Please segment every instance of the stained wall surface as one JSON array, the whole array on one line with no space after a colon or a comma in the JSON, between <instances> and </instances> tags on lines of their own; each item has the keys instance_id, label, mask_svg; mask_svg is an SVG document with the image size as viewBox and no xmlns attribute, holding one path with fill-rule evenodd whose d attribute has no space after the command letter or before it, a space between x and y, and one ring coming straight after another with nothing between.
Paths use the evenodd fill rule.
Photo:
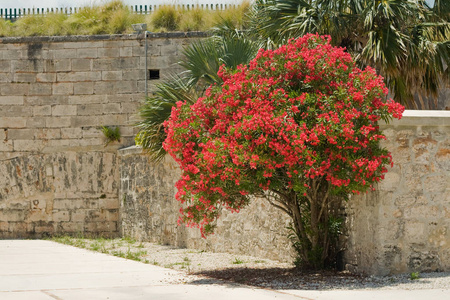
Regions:
<instances>
[{"instance_id":1,"label":"stained wall surface","mask_svg":"<svg viewBox=\"0 0 450 300\"><path fill-rule=\"evenodd\" d=\"M136 113L144 97L145 75L145 63L144 40L142 35L106 35L98 36L8 38L0 39L0 238L35 237L62 232L69 233L87 233L109 235L118 235L119 203L118 197L119 177L116 149L134 144ZM173 34L149 35L148 69L158 70L161 78L181 70L176 63L180 60L182 48L196 38L196 34ZM120 127L121 142L114 142L105 147L106 139L101 130L101 126ZM150 93L159 80L148 80Z\"/></svg>"},{"instance_id":2,"label":"stained wall surface","mask_svg":"<svg viewBox=\"0 0 450 300\"><path fill-rule=\"evenodd\" d=\"M252 255L286 261L293 261L294 254L286 237L288 233L289 220L284 214L276 210L263 200L257 199L238 213L232 213L225 211L218 221L215 233L206 238L202 238L197 228L187 228L184 224L178 225L180 204L176 201L174 196L176 192L175 184L179 178L180 172L178 165L173 159L168 156L160 163L151 163L139 147L132 147L125 149L119 150L120 163L120 221L121 235L130 236L136 239L169 245L218 252Z\"/></svg>"},{"instance_id":3,"label":"stained wall surface","mask_svg":"<svg viewBox=\"0 0 450 300\"><path fill-rule=\"evenodd\" d=\"M346 246L343 257L344 268L354 272L380 275L418 271L450 270L450 112L420 111L406 111L403 119L381 127L388 139L382 144L392 152L394 164L378 187L376 192L353 197L347 204L346 211ZM138 147L119 150L120 162L120 196L121 234L160 243L199 249L252 255L285 261L293 261L294 253L287 238L289 218L262 200L255 199L251 205L237 214L226 213L220 218L215 234L205 240L200 237L198 230L177 225L180 205L174 198L176 191L174 184L181 175L174 161L168 158L158 164L151 164Z\"/></svg>"},{"instance_id":4,"label":"stained wall surface","mask_svg":"<svg viewBox=\"0 0 450 300\"><path fill-rule=\"evenodd\" d=\"M382 275L405 272L450 270L450 111L406 111L402 119L383 126L383 131L388 139L382 144L391 151L394 164L375 192L352 198L347 209L348 217L349 239L347 244L346 261L348 269L364 273Z\"/></svg>"}]
</instances>

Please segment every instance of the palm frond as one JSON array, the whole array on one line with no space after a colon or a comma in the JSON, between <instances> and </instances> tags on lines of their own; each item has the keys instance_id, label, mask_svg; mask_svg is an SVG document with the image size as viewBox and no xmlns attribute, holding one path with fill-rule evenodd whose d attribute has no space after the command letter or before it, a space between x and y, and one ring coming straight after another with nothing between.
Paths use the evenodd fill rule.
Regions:
<instances>
[{"instance_id":1,"label":"palm frond","mask_svg":"<svg viewBox=\"0 0 450 300\"><path fill-rule=\"evenodd\" d=\"M256 1L252 24L254 27L252 31L254 35L259 35L259 39L266 42L266 47L283 43L288 39L311 33L327 34L331 36L333 45L344 47L353 55L360 67L371 66L384 76L396 99L410 107L431 107L438 102L430 100L429 106L427 101L419 102L419 106L412 104L415 98L419 100L420 96L436 97L440 89L449 83L448 69L450 52L448 46L450 1L437 0L431 9L424 0L265 0Z\"/></svg>"},{"instance_id":2,"label":"palm frond","mask_svg":"<svg viewBox=\"0 0 450 300\"><path fill-rule=\"evenodd\" d=\"M224 37L214 36L204 40L195 42L185 49L183 53L186 58L179 64L187 70L187 76L193 79L195 83L203 81L206 85L222 82L217 73L221 65L225 64L227 67L234 68L241 64L247 64L256 54L258 49L258 44L237 34Z\"/></svg>"},{"instance_id":3,"label":"palm frond","mask_svg":"<svg viewBox=\"0 0 450 300\"><path fill-rule=\"evenodd\" d=\"M180 62L180 65L186 69L188 76L195 80L196 82L203 80L208 84L220 81L217 72L220 66L220 53L217 47L217 40L213 37L194 42L188 47L184 49L183 54L186 58Z\"/></svg>"},{"instance_id":4,"label":"palm frond","mask_svg":"<svg viewBox=\"0 0 450 300\"><path fill-rule=\"evenodd\" d=\"M221 39L220 43L221 55L222 56L221 61L226 67L231 68L235 68L239 65L245 65L249 63L256 55L259 49L259 44L248 39L240 38Z\"/></svg>"},{"instance_id":5,"label":"palm frond","mask_svg":"<svg viewBox=\"0 0 450 300\"><path fill-rule=\"evenodd\" d=\"M191 104L196 102L199 97L203 94L207 86L221 81L217 74L221 65L225 64L226 67L234 68L241 64L247 64L256 54L258 49L257 44L242 37L213 37L193 43L184 50L185 59L179 64L187 70L180 75L173 76L156 86L156 90L153 96L146 99L139 112L141 119L136 125L139 129L139 131L135 138L136 144L142 146L145 151L149 154L151 160L156 162L161 160L166 153L162 146L166 136L164 129L164 123L171 115L172 108L179 101L184 101Z\"/></svg>"},{"instance_id":6,"label":"palm frond","mask_svg":"<svg viewBox=\"0 0 450 300\"><path fill-rule=\"evenodd\" d=\"M432 11L440 18L444 20L450 20L450 2L447 0L435 0L434 3L434 5Z\"/></svg>"},{"instance_id":7,"label":"palm frond","mask_svg":"<svg viewBox=\"0 0 450 300\"><path fill-rule=\"evenodd\" d=\"M143 105L139 108L139 115L141 119L136 125L139 131L135 138L136 144L142 147L149 155L151 160L156 162L162 159L166 153L162 146L166 136L163 125L170 115L173 107L178 101L185 101L191 103L196 101L198 93L195 88L195 85L192 79L182 77L175 75L164 82L156 86L156 91L153 96L148 97Z\"/></svg>"}]
</instances>

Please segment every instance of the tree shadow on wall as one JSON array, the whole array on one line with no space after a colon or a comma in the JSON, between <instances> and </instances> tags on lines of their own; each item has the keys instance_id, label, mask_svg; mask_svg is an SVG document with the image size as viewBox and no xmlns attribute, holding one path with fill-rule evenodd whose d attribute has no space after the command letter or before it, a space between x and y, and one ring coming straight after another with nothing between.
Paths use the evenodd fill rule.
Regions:
<instances>
[{"instance_id":1,"label":"tree shadow on wall","mask_svg":"<svg viewBox=\"0 0 450 300\"><path fill-rule=\"evenodd\" d=\"M344 271L316 271L312 272L302 271L296 268L232 268L217 270L208 270L191 273L194 275L203 276L204 278L189 282L189 284L199 285L208 284L221 284L226 285L243 284L263 288L281 289L312 290L353 289L390 287L405 285L406 289L408 283L414 283L414 285L423 285L432 284L429 278L446 277L450 277L450 273L428 273L420 274L420 279L416 280L411 280L411 274L406 274L387 276L371 276L357 275Z\"/></svg>"}]
</instances>

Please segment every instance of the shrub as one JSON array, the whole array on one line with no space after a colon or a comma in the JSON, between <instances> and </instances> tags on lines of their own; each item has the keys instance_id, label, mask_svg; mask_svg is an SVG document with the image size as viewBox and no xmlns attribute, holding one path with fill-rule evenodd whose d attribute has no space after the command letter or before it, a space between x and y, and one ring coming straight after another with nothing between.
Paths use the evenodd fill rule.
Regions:
<instances>
[{"instance_id":1,"label":"shrub","mask_svg":"<svg viewBox=\"0 0 450 300\"><path fill-rule=\"evenodd\" d=\"M0 20L0 36L19 36L74 35L111 34L131 32L131 24L136 23L142 23L146 17L142 15L132 13L127 6L120 1L113 1L100 6L85 6L75 13L69 16L62 13L50 13L46 15L30 15L19 18L16 22L12 23L4 20Z\"/></svg>"},{"instance_id":2,"label":"shrub","mask_svg":"<svg viewBox=\"0 0 450 300\"><path fill-rule=\"evenodd\" d=\"M66 22L69 26L68 35L79 34L83 34L87 35L98 34L115 34L128 32L132 32L131 24L136 23L140 23L144 20L144 16L140 15L134 14L120 1L113 1L101 6L86 6L76 13L70 16Z\"/></svg>"},{"instance_id":3,"label":"shrub","mask_svg":"<svg viewBox=\"0 0 450 300\"><path fill-rule=\"evenodd\" d=\"M12 35L11 33L13 25L10 21L2 19L0 19L0 36L8 36Z\"/></svg>"},{"instance_id":4,"label":"shrub","mask_svg":"<svg viewBox=\"0 0 450 300\"><path fill-rule=\"evenodd\" d=\"M392 163L390 153L378 143L384 136L376 123L381 119L388 121L393 117L400 118L404 108L391 100L383 101L388 91L381 78L370 67L363 71L356 67L350 55L341 48L331 47L329 38L310 34L294 40L276 50L260 50L256 58L247 66L241 66L234 70L223 68L218 72L224 84L211 86L206 92L206 96L198 99L194 105L178 102L166 124L167 138L163 146L182 168L182 177L177 183L178 192L175 197L184 205L180 221L199 228L203 236L212 232L222 207L237 212L249 203L251 196L261 196L291 217L293 230L297 239L295 243L301 266L318 269L334 264L336 251L336 234L340 233L337 210L348 195L367 191L383 178L388 164Z\"/></svg>"},{"instance_id":5,"label":"shrub","mask_svg":"<svg viewBox=\"0 0 450 300\"><path fill-rule=\"evenodd\" d=\"M214 15L213 25L216 26L219 24L231 24L232 28L236 28L240 30L245 29L246 25L245 23L247 19L247 15L251 8L251 2L244 0L239 6L233 7L223 10L218 10Z\"/></svg>"}]
</instances>

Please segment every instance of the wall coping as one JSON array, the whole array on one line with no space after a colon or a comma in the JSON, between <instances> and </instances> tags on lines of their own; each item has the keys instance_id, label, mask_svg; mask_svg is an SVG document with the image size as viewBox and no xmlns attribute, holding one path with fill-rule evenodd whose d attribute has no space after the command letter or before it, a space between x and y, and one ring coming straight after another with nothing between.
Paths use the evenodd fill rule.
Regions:
<instances>
[{"instance_id":1,"label":"wall coping","mask_svg":"<svg viewBox=\"0 0 450 300\"><path fill-rule=\"evenodd\" d=\"M400 126L450 126L450 111L442 110L404 110L403 116L400 120L394 119L388 124L380 120L380 127L385 128L391 126L397 127Z\"/></svg>"},{"instance_id":2,"label":"wall coping","mask_svg":"<svg viewBox=\"0 0 450 300\"><path fill-rule=\"evenodd\" d=\"M143 148L139 146L135 145L133 146L132 146L124 148L117 150L118 155L122 157L133 155L138 155L143 154Z\"/></svg>"},{"instance_id":3,"label":"wall coping","mask_svg":"<svg viewBox=\"0 0 450 300\"><path fill-rule=\"evenodd\" d=\"M389 124L387 124L380 120L380 127L383 129L387 128L391 126L397 127L398 126L450 126L450 111L424 110L405 110L402 119L398 120L396 119L392 120ZM118 152L119 156L126 156L139 154L143 154L143 148L135 145L130 147L119 149Z\"/></svg>"},{"instance_id":4,"label":"wall coping","mask_svg":"<svg viewBox=\"0 0 450 300\"><path fill-rule=\"evenodd\" d=\"M405 110L403 114L404 117L437 117L450 118L450 111L446 110Z\"/></svg>"},{"instance_id":5,"label":"wall coping","mask_svg":"<svg viewBox=\"0 0 450 300\"><path fill-rule=\"evenodd\" d=\"M380 120L380 127L383 129L387 128L391 126L397 127L398 126L450 126L450 110L404 110L403 116L400 120L394 119L388 124L387 124ZM143 153L142 147L138 146L130 146L132 147L123 148L118 150L119 156L123 156L134 155Z\"/></svg>"},{"instance_id":6,"label":"wall coping","mask_svg":"<svg viewBox=\"0 0 450 300\"><path fill-rule=\"evenodd\" d=\"M92 41L117 40L129 40L144 39L144 33L140 34L114 34L110 35L106 34L104 35L84 35L62 36L40 36L18 37L4 37L0 38L0 44L25 43L52 42L69 42ZM189 32L178 32L156 33L151 33L147 35L148 39L157 38L183 38L202 37L206 37L210 35L206 32L194 31Z\"/></svg>"}]
</instances>

